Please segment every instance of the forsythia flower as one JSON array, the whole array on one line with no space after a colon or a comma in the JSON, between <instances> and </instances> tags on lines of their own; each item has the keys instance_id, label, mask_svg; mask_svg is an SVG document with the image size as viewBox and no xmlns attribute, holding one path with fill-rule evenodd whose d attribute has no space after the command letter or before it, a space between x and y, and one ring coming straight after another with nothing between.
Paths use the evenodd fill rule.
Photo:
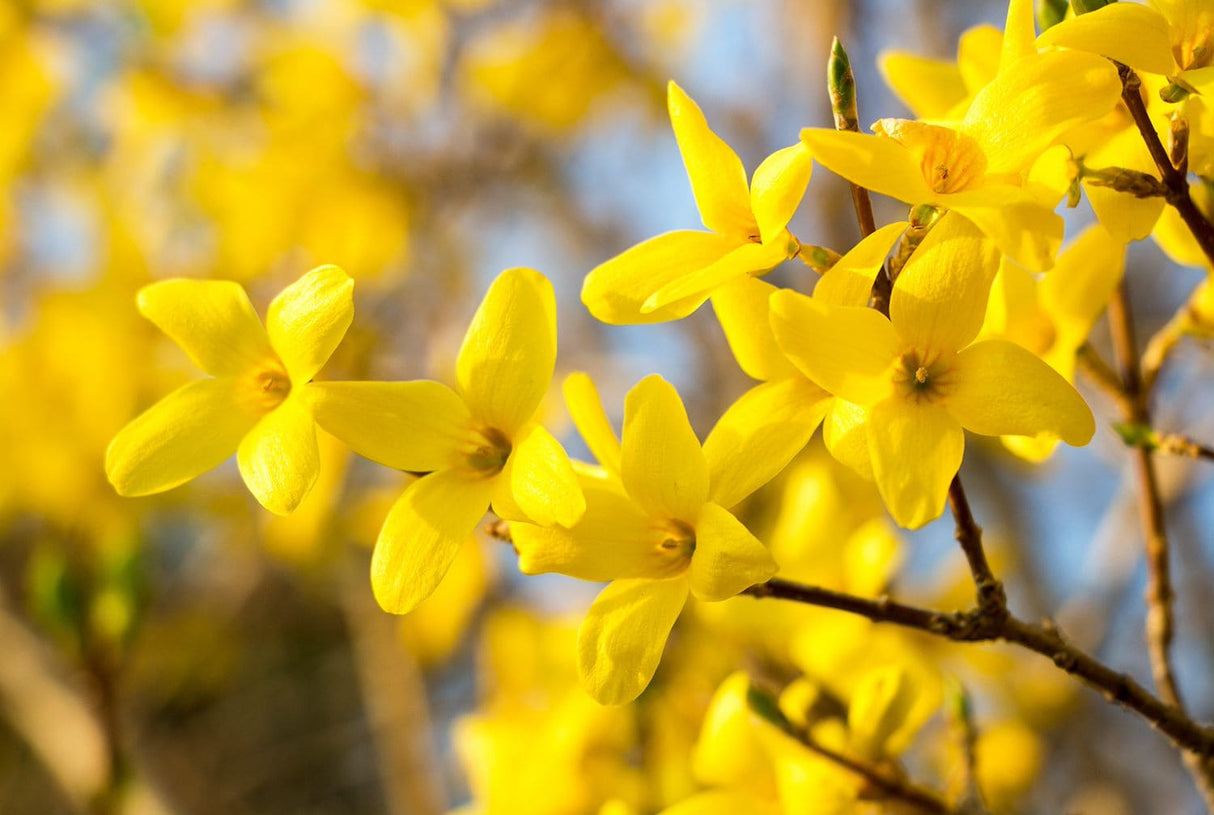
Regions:
<instances>
[{"instance_id":1,"label":"forsythia flower","mask_svg":"<svg viewBox=\"0 0 1214 815\"><path fill-rule=\"evenodd\" d=\"M310 490L320 471L315 425L304 387L323 366L344 335L353 318L352 279L334 265L312 270L280 293L270 305L264 328L242 287L234 282L172 279L145 286L138 294L139 311L178 343L209 378L187 384L160 401L123 428L111 442L106 455L106 474L120 495L141 496L168 490L214 467L236 452L239 468L246 485L263 506L278 514L290 513Z\"/></svg>"},{"instance_id":2,"label":"forsythia flower","mask_svg":"<svg viewBox=\"0 0 1214 815\"><path fill-rule=\"evenodd\" d=\"M973 342L981 326L994 270L991 247L969 224L952 214L935 227L902 272L892 291L889 319L873 309L833 306L786 289L772 295L772 320L777 339L793 363L827 391L864 409L868 449L878 489L896 522L914 529L939 516L949 485L960 466L964 444L963 428L986 435L1056 436L1073 445L1087 444L1095 430L1091 410L1070 384L1032 353L1004 339Z\"/></svg>"},{"instance_id":3,"label":"forsythia flower","mask_svg":"<svg viewBox=\"0 0 1214 815\"><path fill-rule=\"evenodd\" d=\"M812 128L802 130L802 139L818 162L852 182L910 204L929 204L952 210L974 223L1004 252L1035 272L1050 268L1063 235L1063 222L1023 184L1033 162L1075 125L1097 118L1114 109L1121 88L1114 68L1105 60L1076 51L1028 55L1016 61L1014 69L1003 71L976 95L956 129L902 119L882 119L872 127L877 135Z\"/></svg>"},{"instance_id":4,"label":"forsythia flower","mask_svg":"<svg viewBox=\"0 0 1214 815\"><path fill-rule=\"evenodd\" d=\"M312 385L317 422L359 454L390 467L427 474L409 486L393 506L381 530L372 558L371 577L376 600L390 613L407 613L431 594L449 568L458 551L490 506L502 518L571 526L581 518L586 504L565 450L534 418L552 378L556 355L556 313L552 285L537 271L519 268L503 272L490 287L467 332L457 360L458 392L438 382L325 382Z\"/></svg>"},{"instance_id":5,"label":"forsythia flower","mask_svg":"<svg viewBox=\"0 0 1214 815\"><path fill-rule=\"evenodd\" d=\"M704 225L713 231L678 230L649 239L593 269L585 279L581 300L596 318L610 324L647 323L679 319L693 313L717 287L743 276L763 274L800 251L800 243L785 229L806 190L812 167L810 156L800 143L776 152L759 165L748 187L744 167L735 152L709 128L701 109L673 80L668 85L668 104L671 120Z\"/></svg>"},{"instance_id":6,"label":"forsythia flower","mask_svg":"<svg viewBox=\"0 0 1214 815\"><path fill-rule=\"evenodd\" d=\"M639 382L626 397L622 445L619 457L619 484L613 478L587 490L587 512L581 523L568 530L513 524L513 537L523 573L558 572L589 581L615 580L596 598L580 628L578 643L578 668L583 685L600 703L619 704L632 700L650 683L667 638L690 593L705 601L722 601L775 574L776 565L765 547L719 502L718 487L709 476L712 468L691 427L678 394L670 384L655 374ZM734 492L727 502L742 498Z\"/></svg>"}]
</instances>

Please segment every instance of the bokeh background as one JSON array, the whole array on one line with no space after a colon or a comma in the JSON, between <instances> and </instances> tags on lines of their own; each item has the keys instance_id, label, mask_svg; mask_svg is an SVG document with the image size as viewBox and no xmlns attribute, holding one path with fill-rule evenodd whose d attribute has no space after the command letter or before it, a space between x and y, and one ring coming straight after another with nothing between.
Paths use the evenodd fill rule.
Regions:
<instances>
[{"instance_id":1,"label":"bokeh background","mask_svg":"<svg viewBox=\"0 0 1214 815\"><path fill-rule=\"evenodd\" d=\"M823 72L832 34L844 39L858 78L861 123L908 113L882 83L875 57L886 48L952 59L960 32L980 22L1002 27L1004 3L927 0L3 0L0 24L0 812L297 813L381 812L594 813L614 795L652 813L694 789L687 759L707 697L731 665L696 663L637 713L597 710L571 682L572 633L595 588L561 578L521 579L508 546L480 537L428 605L401 621L378 612L365 571L379 522L408 477L358 460L324 437L322 480L296 516L274 519L245 492L232 463L160 497L119 499L101 466L107 441L129 418L196 373L183 354L135 312L134 292L149 281L178 276L241 280L260 309L284 285L320 263L337 263L356 279L354 324L322 378L446 379L474 305L500 269L525 265L544 271L559 293L560 373L590 371L618 422L625 390L646 373L660 372L677 385L701 434L746 387L709 308L676 325L615 328L595 324L577 300L583 275L601 261L656 233L700 223L665 112L665 82L677 79L750 169L806 126L829 123ZM1102 423L1094 444L1031 470L990 445L971 444L965 477L1017 609L1059 618L1075 639L1138 676L1149 677L1141 637L1143 580L1133 499L1121 476L1125 455L1107 426L1114 407L1081 381ZM1018 719L997 754L1016 794L1008 811L1180 811L1193 800L1175 757L1143 724L1054 678L1048 665L983 647L987 682L1019 687L1018 702L975 698L980 720ZM1187 462L1165 466L1177 570L1180 678L1198 715L1214 713L1214 569L1211 546L1214 507L1203 472ZM947 519L903 539L898 595L964 605L964 578ZM1209 364L1199 347L1185 344L1164 375L1159 424L1212 438ZM1166 265L1152 244L1132 251L1129 272L1143 337L1163 323L1203 273ZM819 168L791 228L802 240L844 251L859 237L845 184ZM537 718L493 719L511 693L529 699ZM790 262L771 279L808 290L814 273ZM897 204L878 202L878 219L902 217ZM586 454L565 426L571 452Z\"/></svg>"}]
</instances>

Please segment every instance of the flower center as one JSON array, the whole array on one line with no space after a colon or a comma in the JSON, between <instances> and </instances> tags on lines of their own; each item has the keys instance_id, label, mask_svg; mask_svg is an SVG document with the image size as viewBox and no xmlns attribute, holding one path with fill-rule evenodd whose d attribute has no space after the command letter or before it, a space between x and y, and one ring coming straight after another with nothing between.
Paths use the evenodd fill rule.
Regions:
<instances>
[{"instance_id":1,"label":"flower center","mask_svg":"<svg viewBox=\"0 0 1214 815\"><path fill-rule=\"evenodd\" d=\"M893 369L892 377L895 393L916 402L935 402L944 396L950 388L952 377L952 366L938 355L924 355L917 351L902 353Z\"/></svg>"},{"instance_id":2,"label":"flower center","mask_svg":"<svg viewBox=\"0 0 1214 815\"><path fill-rule=\"evenodd\" d=\"M252 413L259 414L268 413L282 403L291 391L290 378L278 360L268 360L263 366L255 369L245 377L245 385L242 389L242 398L243 406Z\"/></svg>"},{"instance_id":3,"label":"flower center","mask_svg":"<svg viewBox=\"0 0 1214 815\"><path fill-rule=\"evenodd\" d=\"M879 121L872 127L875 133L895 140L919 158L921 174L932 191L943 194L954 193L980 186L986 171L987 162L981 147L971 136L948 128L907 120L887 118Z\"/></svg>"},{"instance_id":4,"label":"flower center","mask_svg":"<svg viewBox=\"0 0 1214 815\"><path fill-rule=\"evenodd\" d=\"M473 432L471 441L461 451L464 464L475 473L488 477L501 473L512 451L512 444L504 432L492 427L482 427Z\"/></svg>"},{"instance_id":5,"label":"flower center","mask_svg":"<svg viewBox=\"0 0 1214 815\"><path fill-rule=\"evenodd\" d=\"M680 520L669 519L659 522L656 535L657 541L653 552L657 567L656 573L661 576L673 576L679 574L689 566L696 547L695 531L691 526Z\"/></svg>"},{"instance_id":6,"label":"flower center","mask_svg":"<svg viewBox=\"0 0 1214 815\"><path fill-rule=\"evenodd\" d=\"M1182 70L1193 70L1209 66L1214 56L1214 50L1211 46L1211 36L1214 31L1214 13L1198 4L1186 4L1188 8L1178 8L1173 12L1180 18L1171 20L1173 39L1172 46L1173 56L1178 67Z\"/></svg>"}]
</instances>

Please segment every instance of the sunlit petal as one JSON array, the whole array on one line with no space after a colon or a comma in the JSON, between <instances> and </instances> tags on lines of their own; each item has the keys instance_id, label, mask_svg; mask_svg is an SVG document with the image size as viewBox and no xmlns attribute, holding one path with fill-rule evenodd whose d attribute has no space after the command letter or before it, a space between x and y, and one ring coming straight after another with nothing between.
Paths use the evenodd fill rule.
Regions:
<instances>
[{"instance_id":1,"label":"sunlit petal","mask_svg":"<svg viewBox=\"0 0 1214 815\"><path fill-rule=\"evenodd\" d=\"M271 302L267 315L266 327L272 344L286 367L293 383L299 384L307 382L319 371L343 338L353 319L353 280L340 268L330 265L314 269L286 288Z\"/></svg>"},{"instance_id":2,"label":"sunlit petal","mask_svg":"<svg viewBox=\"0 0 1214 815\"><path fill-rule=\"evenodd\" d=\"M815 299L825 303L849 306L866 306L870 298L873 284L878 271L909 223L902 221L886 225L864 238L838 260L816 284L813 293Z\"/></svg>"},{"instance_id":3,"label":"sunlit petal","mask_svg":"<svg viewBox=\"0 0 1214 815\"><path fill-rule=\"evenodd\" d=\"M454 470L443 470L424 477L410 485L395 503L384 522L373 555L371 565L371 583L376 598L383 610L397 614L407 613L430 595L446 573L459 549L473 532L488 508L493 479L470 478Z\"/></svg>"},{"instance_id":4,"label":"sunlit petal","mask_svg":"<svg viewBox=\"0 0 1214 815\"><path fill-rule=\"evenodd\" d=\"M772 269L788 257L787 247L781 244L762 244L745 242L709 265L671 281L648 298L640 310L645 314L696 298L702 303L717 287L747 275L757 275Z\"/></svg>"},{"instance_id":5,"label":"sunlit petal","mask_svg":"<svg viewBox=\"0 0 1214 815\"><path fill-rule=\"evenodd\" d=\"M939 516L943 510L950 482L960 468L964 447L964 435L960 424L941 404L921 403L895 398L874 406L867 424L870 453L872 457L874 476L881 495L891 515L899 525L910 529L918 528Z\"/></svg>"},{"instance_id":6,"label":"sunlit petal","mask_svg":"<svg viewBox=\"0 0 1214 815\"><path fill-rule=\"evenodd\" d=\"M917 158L906 148L891 138L845 131L810 128L801 131L801 137L816 161L843 178L873 191L909 203L920 203L934 201L935 195L924 178Z\"/></svg>"},{"instance_id":7,"label":"sunlit petal","mask_svg":"<svg viewBox=\"0 0 1214 815\"><path fill-rule=\"evenodd\" d=\"M541 426L535 425L518 440L511 455L513 465L510 477L511 490L516 501L525 514L536 523L542 525L558 524L565 527L573 526L582 516L586 508L584 496L566 452L557 440Z\"/></svg>"},{"instance_id":8,"label":"sunlit petal","mask_svg":"<svg viewBox=\"0 0 1214 815\"><path fill-rule=\"evenodd\" d=\"M587 373L575 372L566 377L562 386L566 407L575 426L598 463L610 472L618 476L620 469L621 448L619 440L606 415L595 384Z\"/></svg>"},{"instance_id":9,"label":"sunlit petal","mask_svg":"<svg viewBox=\"0 0 1214 815\"><path fill-rule=\"evenodd\" d=\"M556 308L552 285L541 273L530 269L518 268L502 272L490 286L469 327L457 359L457 377L460 391L473 417L510 437L532 417L548 389L554 370L556 354Z\"/></svg>"},{"instance_id":10,"label":"sunlit petal","mask_svg":"<svg viewBox=\"0 0 1214 815\"><path fill-rule=\"evenodd\" d=\"M702 509L696 523L696 548L692 560L690 576L692 593L700 600L719 601L736 595L748 587L767 580L775 574L778 567L765 546L729 511L714 503L706 503Z\"/></svg>"},{"instance_id":11,"label":"sunlit petal","mask_svg":"<svg viewBox=\"0 0 1214 815\"><path fill-rule=\"evenodd\" d=\"M719 287L712 295L712 306L735 358L744 372L754 379L765 380L793 374L795 369L776 343L769 321L770 297L776 287L762 280L746 276Z\"/></svg>"},{"instance_id":12,"label":"sunlit petal","mask_svg":"<svg viewBox=\"0 0 1214 815\"><path fill-rule=\"evenodd\" d=\"M238 393L241 386L236 379L224 378L192 382L171 393L128 424L114 437L106 452L106 472L108 478L120 495L139 496L161 492L175 487L220 464L235 452L242 438L257 422L259 416L239 410Z\"/></svg>"},{"instance_id":13,"label":"sunlit petal","mask_svg":"<svg viewBox=\"0 0 1214 815\"><path fill-rule=\"evenodd\" d=\"M637 384L626 396L621 468L623 482L630 496L653 516L693 523L709 493L709 474L703 451L687 417L682 401L673 386L657 375L650 375Z\"/></svg>"},{"instance_id":14,"label":"sunlit petal","mask_svg":"<svg viewBox=\"0 0 1214 815\"><path fill-rule=\"evenodd\" d=\"M578 633L578 674L584 688L601 704L622 704L633 700L648 686L659 663L669 634L687 599L689 581L682 577L665 580L619 580L612 583L601 592L589 609Z\"/></svg>"},{"instance_id":15,"label":"sunlit petal","mask_svg":"<svg viewBox=\"0 0 1214 815\"><path fill-rule=\"evenodd\" d=\"M276 408L261 418L240 443L238 450L238 465L246 485L263 506L276 514L285 515L294 510L311 489L319 474L319 455L314 418L305 398L297 393L291 395Z\"/></svg>"},{"instance_id":16,"label":"sunlit petal","mask_svg":"<svg viewBox=\"0 0 1214 815\"><path fill-rule=\"evenodd\" d=\"M177 343L203 371L216 376L230 376L240 374L274 356L268 337L243 288L235 282L207 280L171 279L151 284L138 291L137 302L139 311Z\"/></svg>"},{"instance_id":17,"label":"sunlit petal","mask_svg":"<svg viewBox=\"0 0 1214 815\"><path fill-rule=\"evenodd\" d=\"M999 185L953 194L945 203L953 211L974 223L1001 251L1034 272L1044 272L1051 268L1064 235L1064 224L1061 217L1034 199L1028 191L1010 186Z\"/></svg>"},{"instance_id":18,"label":"sunlit petal","mask_svg":"<svg viewBox=\"0 0 1214 815\"><path fill-rule=\"evenodd\" d=\"M763 243L768 243L779 237L800 204L811 176L812 158L802 142L773 153L756 168L752 178L750 196L755 219L759 229L759 235Z\"/></svg>"},{"instance_id":19,"label":"sunlit petal","mask_svg":"<svg viewBox=\"0 0 1214 815\"><path fill-rule=\"evenodd\" d=\"M1134 3L1110 3L1093 11L1063 21L1049 28L1038 39L1038 45L1044 47L1059 46L1100 55L1123 63L1136 70L1165 75L1175 73L1176 67L1172 54L1169 21L1158 11L1147 6Z\"/></svg>"}]
</instances>

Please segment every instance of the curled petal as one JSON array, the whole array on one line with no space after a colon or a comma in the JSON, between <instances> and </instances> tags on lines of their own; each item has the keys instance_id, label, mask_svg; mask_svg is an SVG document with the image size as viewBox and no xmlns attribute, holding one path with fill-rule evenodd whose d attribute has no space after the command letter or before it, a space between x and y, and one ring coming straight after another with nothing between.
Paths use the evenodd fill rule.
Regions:
<instances>
[{"instance_id":1,"label":"curled petal","mask_svg":"<svg viewBox=\"0 0 1214 815\"><path fill-rule=\"evenodd\" d=\"M567 409L573 422L591 452L602 467L618 476L620 469L621 448L620 443L605 413L596 387L590 376L581 372L575 372L566 377L562 387Z\"/></svg>"},{"instance_id":2,"label":"curled petal","mask_svg":"<svg viewBox=\"0 0 1214 815\"><path fill-rule=\"evenodd\" d=\"M689 581L681 576L667 580L617 580L606 587L594 601L580 627L577 646L579 680L590 695L602 704L616 705L632 701L648 686L659 663L669 634L687 599Z\"/></svg>"},{"instance_id":3,"label":"curled petal","mask_svg":"<svg viewBox=\"0 0 1214 815\"><path fill-rule=\"evenodd\" d=\"M712 306L736 360L744 372L754 379L767 380L789 375L796 370L780 349L771 330L769 316L770 296L778 289L769 283L749 276L744 276L715 290L712 296Z\"/></svg>"},{"instance_id":4,"label":"curled petal","mask_svg":"<svg viewBox=\"0 0 1214 815\"><path fill-rule=\"evenodd\" d=\"M845 131L809 128L801 131L801 137L816 161L847 180L878 193L909 203L930 203L936 196L925 180L918 160L911 151L891 138Z\"/></svg>"},{"instance_id":5,"label":"curled petal","mask_svg":"<svg viewBox=\"0 0 1214 815\"><path fill-rule=\"evenodd\" d=\"M512 463L510 478L511 492L520 509L532 520L541 525L557 524L569 528L579 521L586 509L584 496L566 452L556 439L544 428L536 425L518 440L511 455Z\"/></svg>"},{"instance_id":6,"label":"curled petal","mask_svg":"<svg viewBox=\"0 0 1214 815\"><path fill-rule=\"evenodd\" d=\"M768 243L780 236L795 212L803 197L811 176L812 158L803 142L775 152L761 163L753 175L750 194L754 216L757 222L760 238L763 243Z\"/></svg>"},{"instance_id":7,"label":"curled petal","mask_svg":"<svg viewBox=\"0 0 1214 815\"><path fill-rule=\"evenodd\" d=\"M711 264L672 281L650 296L641 307L642 313L648 313L683 302L690 302L697 299L701 303L717 288L747 275L758 275L769 271L788 257L787 246L783 243L763 244L745 242Z\"/></svg>"},{"instance_id":8,"label":"curled petal","mask_svg":"<svg viewBox=\"0 0 1214 815\"><path fill-rule=\"evenodd\" d=\"M1169 22L1158 10L1134 3L1110 3L1101 8L1063 21L1047 29L1037 40L1039 47L1059 46L1100 55L1123 63L1137 70L1164 75L1173 74L1176 68L1172 53Z\"/></svg>"},{"instance_id":9,"label":"curled petal","mask_svg":"<svg viewBox=\"0 0 1214 815\"><path fill-rule=\"evenodd\" d=\"M623 483L630 496L652 516L693 523L709 493L709 474L704 455L678 394L672 386L659 376L651 375L636 385L626 396L621 468Z\"/></svg>"}]
</instances>

